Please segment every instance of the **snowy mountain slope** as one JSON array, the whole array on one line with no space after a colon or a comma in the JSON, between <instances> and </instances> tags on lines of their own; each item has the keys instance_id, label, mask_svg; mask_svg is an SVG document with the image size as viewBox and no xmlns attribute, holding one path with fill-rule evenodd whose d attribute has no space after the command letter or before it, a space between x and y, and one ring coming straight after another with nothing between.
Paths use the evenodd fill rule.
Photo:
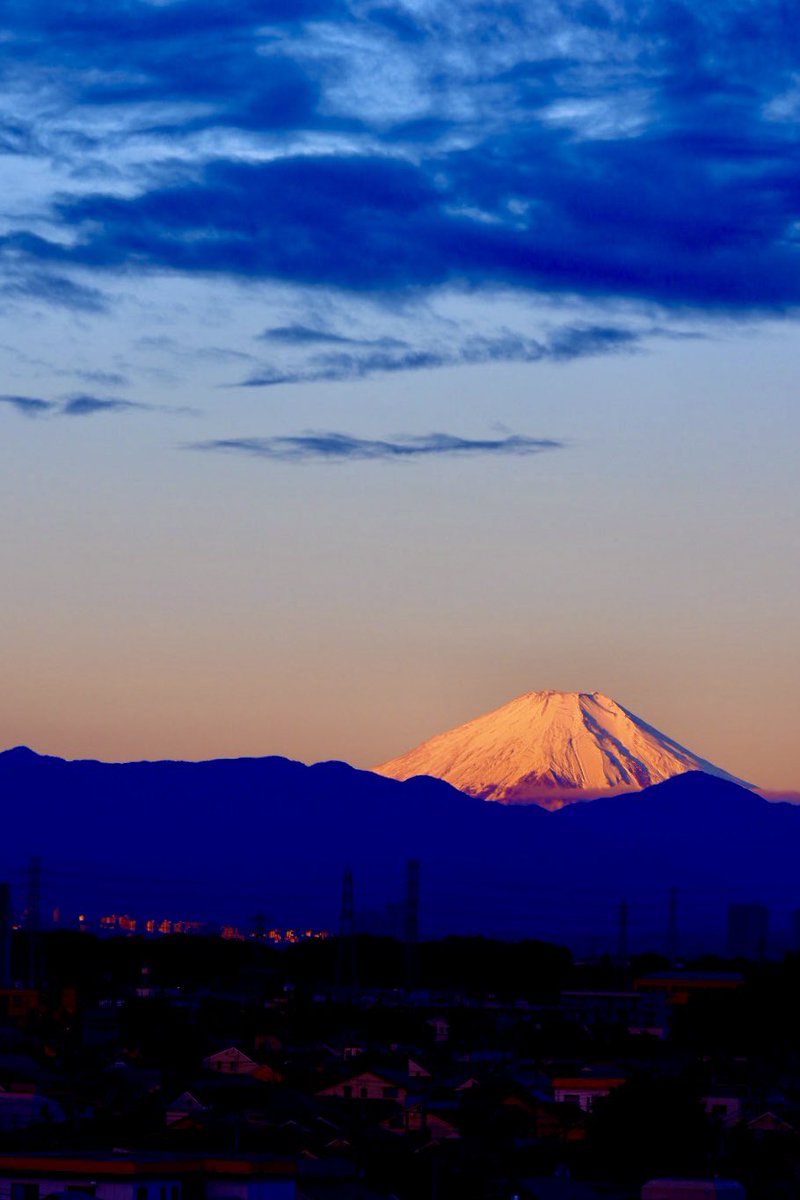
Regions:
<instances>
[{"instance_id":1,"label":"snowy mountain slope","mask_svg":"<svg viewBox=\"0 0 800 1200\"><path fill-rule=\"evenodd\" d=\"M474 796L507 802L535 802L554 809L573 799L639 789L695 769L741 784L740 780L698 756L655 729L602 693L544 691L525 693L500 708L432 738L404 754L374 768L376 772L402 781L419 774L437 777Z\"/></svg>"}]
</instances>

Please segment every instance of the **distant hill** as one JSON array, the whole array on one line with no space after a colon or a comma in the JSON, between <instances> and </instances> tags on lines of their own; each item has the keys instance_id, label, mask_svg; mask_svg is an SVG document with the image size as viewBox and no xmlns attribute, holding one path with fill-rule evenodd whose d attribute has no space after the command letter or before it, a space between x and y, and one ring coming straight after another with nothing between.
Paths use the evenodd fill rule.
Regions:
<instances>
[{"instance_id":1,"label":"distant hill","mask_svg":"<svg viewBox=\"0 0 800 1200\"><path fill-rule=\"evenodd\" d=\"M556 809L573 800L643 788L687 771L700 770L746 787L750 785L701 758L603 694L546 690L527 693L488 713L430 739L410 751L375 768L378 773L401 780L424 774L443 779L469 794L506 803L534 803Z\"/></svg>"},{"instance_id":2,"label":"distant hill","mask_svg":"<svg viewBox=\"0 0 800 1200\"><path fill-rule=\"evenodd\" d=\"M595 934L607 944L613 933L619 900L628 900L632 943L663 935L669 887L678 886L683 928L722 930L729 901L758 900L771 904L779 921L800 904L796 867L800 845L800 808L770 803L730 782L693 771L641 791L549 812L539 807L485 803L430 777L398 782L336 762L308 766L281 758L118 764L62 760L19 749L0 754L0 790L4 835L0 849L0 879L11 878L22 904L20 871L32 853L42 856L45 898L67 910L152 912L184 916L248 918L261 910L269 922L337 928L343 869L352 866L357 909L376 911L401 898L406 860L415 856L421 863L421 926L424 933L467 932L558 938L575 944Z\"/></svg>"}]
</instances>

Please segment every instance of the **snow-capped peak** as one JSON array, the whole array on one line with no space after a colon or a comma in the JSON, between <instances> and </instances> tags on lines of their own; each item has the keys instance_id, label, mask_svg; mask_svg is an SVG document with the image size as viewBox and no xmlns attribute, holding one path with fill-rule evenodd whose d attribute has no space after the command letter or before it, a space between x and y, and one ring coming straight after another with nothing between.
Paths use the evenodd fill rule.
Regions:
<instances>
[{"instance_id":1,"label":"snow-capped peak","mask_svg":"<svg viewBox=\"0 0 800 1200\"><path fill-rule=\"evenodd\" d=\"M493 711L432 738L404 754L374 768L375 772L398 779L424 774L444 779L464 792L487 799L509 802L535 802L551 808L587 796L639 789L690 770L700 770L739 784L743 782L698 756L649 725L602 693L547 691L528 692Z\"/></svg>"}]
</instances>

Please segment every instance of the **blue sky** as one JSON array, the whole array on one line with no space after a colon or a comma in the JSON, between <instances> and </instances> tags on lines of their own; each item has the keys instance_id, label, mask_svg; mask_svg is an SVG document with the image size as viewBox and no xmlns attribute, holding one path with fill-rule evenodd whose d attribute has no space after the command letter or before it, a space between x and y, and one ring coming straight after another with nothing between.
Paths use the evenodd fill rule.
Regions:
<instances>
[{"instance_id":1,"label":"blue sky","mask_svg":"<svg viewBox=\"0 0 800 1200\"><path fill-rule=\"evenodd\" d=\"M684 3L347 3L322 0L224 5L217 0L27 3L5 4L1 27L0 410L6 634L0 634L2 739L62 753L119 757L276 752L370 763L527 689L553 687L601 689L729 770L772 786L794 786L798 663L797 435L800 27L785 3L720 2L698 12Z\"/></svg>"}]
</instances>

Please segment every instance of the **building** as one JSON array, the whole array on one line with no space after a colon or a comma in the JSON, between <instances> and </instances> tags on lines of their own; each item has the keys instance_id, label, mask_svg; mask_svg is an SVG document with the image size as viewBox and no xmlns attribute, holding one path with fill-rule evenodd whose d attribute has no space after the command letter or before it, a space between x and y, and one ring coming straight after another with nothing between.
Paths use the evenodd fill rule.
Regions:
<instances>
[{"instance_id":1,"label":"building","mask_svg":"<svg viewBox=\"0 0 800 1200\"><path fill-rule=\"evenodd\" d=\"M62 1107L55 1099L34 1092L9 1091L0 1089L0 1132L10 1132L36 1124L48 1124L63 1123L67 1119Z\"/></svg>"},{"instance_id":2,"label":"building","mask_svg":"<svg viewBox=\"0 0 800 1200\"><path fill-rule=\"evenodd\" d=\"M624 1026L631 1034L643 1034L663 1038L667 1032L668 1017L665 995L661 990L627 991L602 991L575 990L561 992L561 1007L566 1016L582 1025L592 1028L596 1026Z\"/></svg>"},{"instance_id":3,"label":"building","mask_svg":"<svg viewBox=\"0 0 800 1200\"><path fill-rule=\"evenodd\" d=\"M42 1011L44 1007L43 996L39 990L31 988L1 987L0 992L0 1018L15 1024L24 1025L31 1014Z\"/></svg>"},{"instance_id":4,"label":"building","mask_svg":"<svg viewBox=\"0 0 800 1200\"><path fill-rule=\"evenodd\" d=\"M669 1004L682 1005L687 1003L692 995L703 993L724 993L733 991L743 986L744 978L740 972L686 971L664 971L651 973L634 979L634 988L641 992L662 992Z\"/></svg>"},{"instance_id":5,"label":"building","mask_svg":"<svg viewBox=\"0 0 800 1200\"><path fill-rule=\"evenodd\" d=\"M183 1092L173 1101L165 1107L165 1119L168 1126L177 1122L196 1117L200 1114L208 1111L208 1106L199 1100L194 1094L187 1090Z\"/></svg>"},{"instance_id":6,"label":"building","mask_svg":"<svg viewBox=\"0 0 800 1200\"><path fill-rule=\"evenodd\" d=\"M358 1100L390 1100L404 1105L408 1093L407 1078L399 1073L370 1071L366 1070L348 1077L317 1092L318 1096L333 1096L345 1099Z\"/></svg>"},{"instance_id":7,"label":"building","mask_svg":"<svg viewBox=\"0 0 800 1200\"><path fill-rule=\"evenodd\" d=\"M746 1200L745 1188L736 1181L722 1179L702 1180L664 1178L650 1181L643 1186L640 1200Z\"/></svg>"},{"instance_id":8,"label":"building","mask_svg":"<svg viewBox=\"0 0 800 1200\"><path fill-rule=\"evenodd\" d=\"M587 1112L591 1111L598 1099L603 1099L625 1082L625 1076L614 1068L587 1068L578 1075L553 1077L552 1082L554 1098L557 1103L565 1103L579 1106L582 1111Z\"/></svg>"},{"instance_id":9,"label":"building","mask_svg":"<svg viewBox=\"0 0 800 1200\"><path fill-rule=\"evenodd\" d=\"M208 1070L229 1074L246 1075L254 1074L258 1069L259 1064L235 1046L231 1046L208 1056L203 1061L203 1067Z\"/></svg>"},{"instance_id":10,"label":"building","mask_svg":"<svg viewBox=\"0 0 800 1200\"><path fill-rule=\"evenodd\" d=\"M726 1128L731 1128L743 1119L743 1095L740 1089L734 1088L721 1088L717 1087L706 1092L702 1097L704 1111Z\"/></svg>"},{"instance_id":11,"label":"building","mask_svg":"<svg viewBox=\"0 0 800 1200\"><path fill-rule=\"evenodd\" d=\"M8 1200L44 1200L69 1192L78 1200L91 1196L97 1200L295 1200L295 1168L293 1162L265 1156L186 1155L152 1152L111 1152L98 1153L64 1152L0 1153L0 1195Z\"/></svg>"}]
</instances>

